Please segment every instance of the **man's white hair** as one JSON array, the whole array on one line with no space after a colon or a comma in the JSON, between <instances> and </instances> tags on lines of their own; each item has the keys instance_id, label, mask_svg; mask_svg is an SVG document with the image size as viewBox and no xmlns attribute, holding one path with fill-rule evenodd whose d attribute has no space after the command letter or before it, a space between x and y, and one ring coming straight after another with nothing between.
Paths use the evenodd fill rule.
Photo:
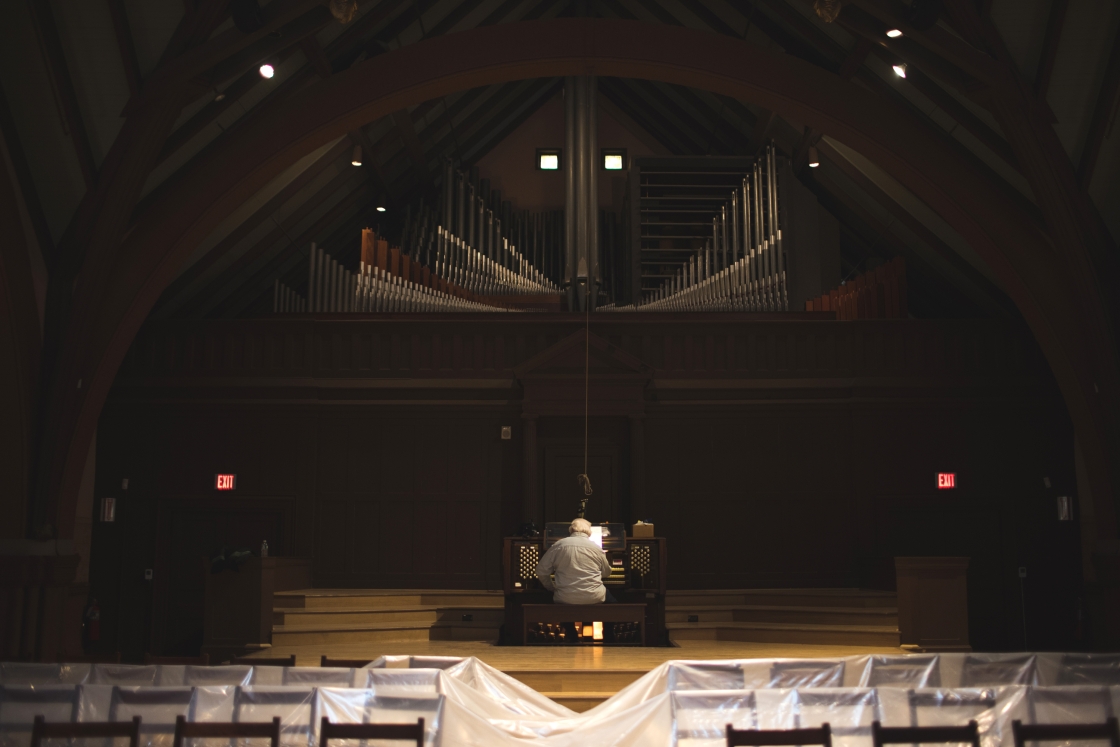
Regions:
<instances>
[{"instance_id":1,"label":"man's white hair","mask_svg":"<svg viewBox=\"0 0 1120 747\"><path fill-rule=\"evenodd\" d=\"M591 537L591 523L585 519L577 518L572 521L569 528L569 535L581 534L588 537Z\"/></svg>"}]
</instances>

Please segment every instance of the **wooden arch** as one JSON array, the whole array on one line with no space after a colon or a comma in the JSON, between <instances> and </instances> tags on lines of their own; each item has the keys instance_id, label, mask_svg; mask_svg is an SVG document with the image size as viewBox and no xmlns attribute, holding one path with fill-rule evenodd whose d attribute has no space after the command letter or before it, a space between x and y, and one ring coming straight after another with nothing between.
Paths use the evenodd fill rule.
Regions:
<instances>
[{"instance_id":1,"label":"wooden arch","mask_svg":"<svg viewBox=\"0 0 1120 747\"><path fill-rule=\"evenodd\" d=\"M939 213L985 259L1029 323L1061 387L1084 453L1102 539L1115 537L1114 474L1120 453L1115 402L1120 376L1104 306L1084 250L1077 256L1062 255L1038 218L912 114L831 73L787 55L765 50L727 36L663 25L600 19L564 19L498 25L437 37L370 59L285 99L263 106L215 149L154 195L106 266L83 269L79 282L91 277L104 278L97 288L86 288L67 335L56 392L46 425L57 434L43 496L47 515L63 538L72 536L75 502L88 446L115 374L135 335L161 293L196 246L243 203L294 162L356 128L405 107L468 88L527 78L590 74L655 80L706 90L757 104L839 139L871 159ZM81 378L89 383L79 390L68 383Z\"/></svg>"}]
</instances>

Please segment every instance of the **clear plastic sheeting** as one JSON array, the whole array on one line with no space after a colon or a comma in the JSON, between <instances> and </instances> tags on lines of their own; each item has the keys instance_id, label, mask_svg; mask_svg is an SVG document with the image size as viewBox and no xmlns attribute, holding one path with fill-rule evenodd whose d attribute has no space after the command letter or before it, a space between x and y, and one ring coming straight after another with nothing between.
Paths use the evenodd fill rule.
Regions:
<instances>
[{"instance_id":1,"label":"clear plastic sheeting","mask_svg":"<svg viewBox=\"0 0 1120 747\"><path fill-rule=\"evenodd\" d=\"M50 664L11 662L0 662L0 684L44 685L49 684L81 684L87 682L90 675L91 664Z\"/></svg>"},{"instance_id":2,"label":"clear plastic sheeting","mask_svg":"<svg viewBox=\"0 0 1120 747\"><path fill-rule=\"evenodd\" d=\"M403 723L425 718L427 744L445 747L576 747L589 744L623 747L655 745L697 747L723 745L726 726L768 729L805 728L830 723L836 747L871 747L871 723L876 719L889 726L979 724L983 747L1012 747L1011 722L1016 719L1029 723L1099 723L1120 711L1120 656L1067 654L872 656L803 660L787 659L666 662L601 704L582 715L575 713L480 660L439 657L384 657L361 669L253 667L69 667L65 665L4 665L0 670L0 747L28 744L33 716L42 714L50 721L126 721L138 714L142 719L142 743L148 747L169 747L178 714L194 721L266 722L278 715L285 747L316 747L320 718L349 723Z\"/></svg>"}]
</instances>

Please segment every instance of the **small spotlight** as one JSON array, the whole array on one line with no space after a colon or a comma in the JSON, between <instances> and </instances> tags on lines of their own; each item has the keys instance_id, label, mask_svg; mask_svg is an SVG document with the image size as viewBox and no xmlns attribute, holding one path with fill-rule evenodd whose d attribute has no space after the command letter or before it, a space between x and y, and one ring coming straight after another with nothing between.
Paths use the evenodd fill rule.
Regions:
<instances>
[{"instance_id":1,"label":"small spotlight","mask_svg":"<svg viewBox=\"0 0 1120 747\"><path fill-rule=\"evenodd\" d=\"M817 168L820 164L819 154L815 146L809 147L808 163L809 168Z\"/></svg>"},{"instance_id":2,"label":"small spotlight","mask_svg":"<svg viewBox=\"0 0 1120 747\"><path fill-rule=\"evenodd\" d=\"M892 66L892 68L898 77L905 78L907 77L907 66L905 63L901 63Z\"/></svg>"},{"instance_id":3,"label":"small spotlight","mask_svg":"<svg viewBox=\"0 0 1120 747\"><path fill-rule=\"evenodd\" d=\"M215 90L214 102L221 102L226 98L226 94L224 92L220 92Z\"/></svg>"},{"instance_id":4,"label":"small spotlight","mask_svg":"<svg viewBox=\"0 0 1120 747\"><path fill-rule=\"evenodd\" d=\"M897 38L903 36L903 32L899 29L891 29L886 31L886 35L890 38Z\"/></svg>"},{"instance_id":5,"label":"small spotlight","mask_svg":"<svg viewBox=\"0 0 1120 747\"><path fill-rule=\"evenodd\" d=\"M352 158L352 165L359 168L362 164L362 149L360 145L354 147Z\"/></svg>"},{"instance_id":6,"label":"small spotlight","mask_svg":"<svg viewBox=\"0 0 1120 747\"><path fill-rule=\"evenodd\" d=\"M275 68L270 64L266 63L259 66L259 72L262 77L266 79L270 79L274 77L275 73Z\"/></svg>"},{"instance_id":7,"label":"small spotlight","mask_svg":"<svg viewBox=\"0 0 1120 747\"><path fill-rule=\"evenodd\" d=\"M377 212L386 212L386 208L383 206L377 206L376 209Z\"/></svg>"}]
</instances>

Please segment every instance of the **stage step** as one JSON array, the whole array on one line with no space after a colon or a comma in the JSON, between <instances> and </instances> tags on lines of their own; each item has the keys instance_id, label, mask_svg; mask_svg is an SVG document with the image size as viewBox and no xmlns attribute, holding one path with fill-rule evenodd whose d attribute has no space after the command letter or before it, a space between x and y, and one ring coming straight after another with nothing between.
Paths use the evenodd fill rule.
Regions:
<instances>
[{"instance_id":1,"label":"stage step","mask_svg":"<svg viewBox=\"0 0 1120 747\"><path fill-rule=\"evenodd\" d=\"M666 624L672 641L697 640L833 645L899 647L900 638L897 626L861 625L829 625L753 622L712 622L682 623L678 622Z\"/></svg>"},{"instance_id":2,"label":"stage step","mask_svg":"<svg viewBox=\"0 0 1120 747\"><path fill-rule=\"evenodd\" d=\"M666 601L666 621L671 640L717 640L747 642L838 645L898 646L897 597L894 593L854 589L741 589L669 591ZM473 641L496 640L504 618L503 595L497 591L445 590L309 589L274 594L273 646L313 646L398 641L445 640ZM603 693L615 687L594 682L565 686L543 681L532 686L541 692Z\"/></svg>"},{"instance_id":3,"label":"stage step","mask_svg":"<svg viewBox=\"0 0 1120 747\"><path fill-rule=\"evenodd\" d=\"M645 675L647 671L630 669L564 669L503 669L504 673L516 679L553 700L577 712L583 712L596 706Z\"/></svg>"},{"instance_id":4,"label":"stage step","mask_svg":"<svg viewBox=\"0 0 1120 747\"><path fill-rule=\"evenodd\" d=\"M488 641L497 639L504 616L504 600L501 592L464 590L307 589L274 594L272 646L319 646L342 644L443 640L456 641Z\"/></svg>"},{"instance_id":5,"label":"stage step","mask_svg":"<svg viewBox=\"0 0 1120 747\"><path fill-rule=\"evenodd\" d=\"M666 607L666 623L686 623L690 617L698 618L695 622L753 622L838 625L897 626L897 609L893 607L776 606L754 605L698 605L683 607Z\"/></svg>"},{"instance_id":6,"label":"stage step","mask_svg":"<svg viewBox=\"0 0 1120 747\"><path fill-rule=\"evenodd\" d=\"M666 608L713 605L825 607L840 607L897 608L897 595L893 592L847 588L824 589L796 588L790 589L692 590L669 590L666 595Z\"/></svg>"},{"instance_id":7,"label":"stage step","mask_svg":"<svg viewBox=\"0 0 1120 747\"><path fill-rule=\"evenodd\" d=\"M338 644L433 640L483 641L496 640L499 632L499 626L490 621L474 622L404 622L395 623L327 624L315 626L272 626L272 646L314 646Z\"/></svg>"},{"instance_id":8,"label":"stage step","mask_svg":"<svg viewBox=\"0 0 1120 747\"><path fill-rule=\"evenodd\" d=\"M536 669L531 670L503 669L504 673L518 680L539 692L559 693L568 692L591 692L612 694L624 688L646 674L644 670L622 669Z\"/></svg>"},{"instance_id":9,"label":"stage step","mask_svg":"<svg viewBox=\"0 0 1120 747\"><path fill-rule=\"evenodd\" d=\"M500 607L455 606L443 607L428 605L363 608L327 608L295 609L277 608L273 609L274 625L289 627L316 627L324 625L396 622L451 622L464 621L464 615L468 615L476 622L488 621L499 627L504 620L504 609Z\"/></svg>"},{"instance_id":10,"label":"stage step","mask_svg":"<svg viewBox=\"0 0 1120 747\"><path fill-rule=\"evenodd\" d=\"M614 692L542 692L541 694L564 706L578 713L583 713L597 706L615 694Z\"/></svg>"},{"instance_id":11,"label":"stage step","mask_svg":"<svg viewBox=\"0 0 1120 747\"><path fill-rule=\"evenodd\" d=\"M666 621L671 641L710 640L767 643L888 646L899 646L897 595L892 592L857 589L741 589L737 590L709 590L669 591L666 598Z\"/></svg>"},{"instance_id":12,"label":"stage step","mask_svg":"<svg viewBox=\"0 0 1120 747\"><path fill-rule=\"evenodd\" d=\"M303 590L277 592L274 596L274 606L278 608L327 609L366 609L379 607L426 606L451 607L458 606L503 608L504 598L501 591L476 590L424 590L360 589L307 589Z\"/></svg>"}]
</instances>

